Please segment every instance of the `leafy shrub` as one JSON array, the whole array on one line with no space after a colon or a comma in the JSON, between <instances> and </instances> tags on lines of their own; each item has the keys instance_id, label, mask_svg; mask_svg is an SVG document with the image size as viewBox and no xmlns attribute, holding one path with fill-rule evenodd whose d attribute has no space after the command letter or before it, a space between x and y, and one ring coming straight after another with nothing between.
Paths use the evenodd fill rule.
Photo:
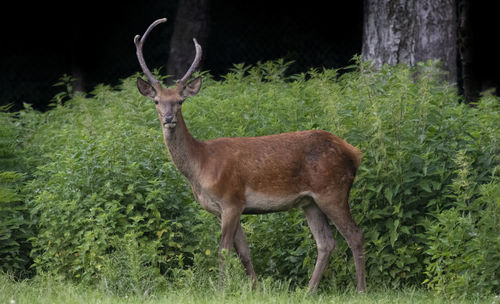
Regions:
<instances>
[{"instance_id":1,"label":"leafy shrub","mask_svg":"<svg viewBox=\"0 0 500 304\"><path fill-rule=\"evenodd\" d=\"M11 114L4 112L6 108L0 106L0 270L13 272L19 275L26 273L26 269L30 262L29 254L30 246L27 240L30 235L29 223L27 219L27 210L23 201L23 197L20 193L24 176L20 171L22 169L21 156L21 150L18 145L18 132L15 122Z\"/></svg>"},{"instance_id":2,"label":"leafy shrub","mask_svg":"<svg viewBox=\"0 0 500 304\"><path fill-rule=\"evenodd\" d=\"M18 145L18 140L19 132L16 126L13 114L7 112L9 107L4 106L0 106L0 169L3 171L20 171L21 164L20 149Z\"/></svg>"},{"instance_id":3,"label":"leafy shrub","mask_svg":"<svg viewBox=\"0 0 500 304\"><path fill-rule=\"evenodd\" d=\"M402 66L373 69L369 63L358 64L341 73L336 70L314 71L289 77L283 76L288 63L278 61L258 64L252 67L238 65L218 83L205 75L203 91L183 105L184 116L193 135L202 140L225 136L254 136L309 129L323 129L340 136L363 151L363 160L350 197L352 213L365 233L368 285L395 287L420 284L426 279L433 288L446 272L435 272L431 266L440 263L439 252L429 231L443 239L447 237L442 221L457 204L459 191L453 188L460 174L461 165L455 161L459 151L466 151L473 172L466 179L475 184L467 200L488 200L486 185L494 183L499 161L498 100L490 97L474 109L461 104L454 90L442 82L439 70L430 62L415 68ZM129 259L147 266L143 277L135 268L124 269L125 285L118 282L113 286L117 290L144 277L154 283L154 274L176 274L191 265L216 270L219 227L217 221L194 202L188 184L168 159L154 108L135 88L135 77L129 77L117 90L102 85L96 88L92 97L75 96L64 103L58 102L52 110L42 114L28 110L19 114L25 133L26 160L34 169L33 178L25 188L29 208L38 230L32 239L34 264L37 270L58 273L79 280L112 278L110 269ZM257 275L302 285L307 282L315 263L316 247L300 209L284 213L242 217ZM338 243L322 285L343 288L354 285L354 263L345 241L335 232ZM494 243L488 228L495 223L487 222L484 226L485 238ZM478 204L476 218L480 223L485 212L478 210L490 204ZM133 242L126 246L115 241L134 235ZM497 285L489 285L488 290L494 291ZM448 252L461 248L450 247Z\"/></svg>"},{"instance_id":4,"label":"leafy shrub","mask_svg":"<svg viewBox=\"0 0 500 304\"><path fill-rule=\"evenodd\" d=\"M29 157L36 158L39 164L35 172L35 177L26 187L30 209L38 228L36 235L32 238L34 265L38 271L62 274L70 278L88 281L100 275L106 255L116 251L113 240L131 234L136 235L140 247L150 242L161 241L161 245L149 257L153 262L160 256L164 268L177 267L183 263L184 253L190 254L190 231L187 226L193 217L192 199L188 188L182 177L168 160L153 110L136 92L135 85L130 78L118 92L103 86L96 88L93 99L76 96L46 113L35 115L31 113L26 114L37 121L33 137L29 138L29 144L36 147Z\"/></svg>"},{"instance_id":5,"label":"leafy shrub","mask_svg":"<svg viewBox=\"0 0 500 304\"><path fill-rule=\"evenodd\" d=\"M451 298L464 297L472 293L482 293L483 295L496 294L500 293L500 219L500 182L480 186L479 192L481 196L471 202L466 206L458 206L442 212L437 215L437 221L431 224L428 231L430 243L427 253L432 257L426 269L429 278L426 282L429 287Z\"/></svg>"},{"instance_id":6,"label":"leafy shrub","mask_svg":"<svg viewBox=\"0 0 500 304\"><path fill-rule=\"evenodd\" d=\"M428 248L426 252L430 257L426 267L427 278L426 282L429 287L451 298L458 297L463 297L473 292L484 294L500 294L500 183L498 177L499 167L500 133L500 106L497 99L490 97L486 97L474 109L469 110L476 115L471 122L474 126L466 129L474 140L452 158L456 165L453 182L445 189L444 196L452 199L449 209L434 213L437 220L427 223Z\"/></svg>"},{"instance_id":7,"label":"leafy shrub","mask_svg":"<svg viewBox=\"0 0 500 304\"><path fill-rule=\"evenodd\" d=\"M30 234L29 223L27 219L27 213L26 206L23 204L22 197L19 193L21 182L23 179L23 174L13 171L0 171L0 270L11 272L23 276L27 274L27 268L30 262L29 254L30 246L28 240Z\"/></svg>"}]
</instances>

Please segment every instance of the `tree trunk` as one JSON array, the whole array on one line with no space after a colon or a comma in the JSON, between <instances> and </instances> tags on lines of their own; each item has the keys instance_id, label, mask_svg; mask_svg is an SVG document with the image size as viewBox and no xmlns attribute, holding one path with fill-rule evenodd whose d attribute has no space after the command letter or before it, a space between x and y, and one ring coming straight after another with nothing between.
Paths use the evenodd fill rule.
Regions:
<instances>
[{"instance_id":1,"label":"tree trunk","mask_svg":"<svg viewBox=\"0 0 500 304\"><path fill-rule=\"evenodd\" d=\"M74 22L71 23L71 32L67 34L70 35L70 61L71 75L73 79L72 86L73 92L85 92L85 64L83 59L87 53L85 50L82 50L82 46L85 45L85 39L84 30L83 26L84 22L80 15L76 14Z\"/></svg>"},{"instance_id":2,"label":"tree trunk","mask_svg":"<svg viewBox=\"0 0 500 304\"><path fill-rule=\"evenodd\" d=\"M174 25L174 29L171 40L170 47L169 57L167 65L167 74L174 78L169 78L168 83L172 84L174 80L180 79L188 69L194 58L195 50L193 40L194 37L206 52L206 42L208 37L209 19L209 0L181 0L179 2ZM199 67L203 66L203 56Z\"/></svg>"},{"instance_id":3,"label":"tree trunk","mask_svg":"<svg viewBox=\"0 0 500 304\"><path fill-rule=\"evenodd\" d=\"M392 65L404 63L414 66L419 62L426 61L430 59L437 59L441 61L443 69L448 72L447 80L451 83L457 83L457 24L455 0L364 0L364 17L362 54L364 60L372 60L378 66L386 63Z\"/></svg>"},{"instance_id":4,"label":"tree trunk","mask_svg":"<svg viewBox=\"0 0 500 304\"><path fill-rule=\"evenodd\" d=\"M469 103L477 100L479 96L479 84L477 72L477 69L474 63L475 54L474 54L472 29L470 11L470 0L457 0L458 4L458 49L460 61L461 83L462 85L465 102Z\"/></svg>"},{"instance_id":5,"label":"tree trunk","mask_svg":"<svg viewBox=\"0 0 500 304\"><path fill-rule=\"evenodd\" d=\"M74 62L72 62L71 71L71 75L74 80L72 84L73 92L85 92L85 82L84 73L82 67L78 64Z\"/></svg>"}]
</instances>

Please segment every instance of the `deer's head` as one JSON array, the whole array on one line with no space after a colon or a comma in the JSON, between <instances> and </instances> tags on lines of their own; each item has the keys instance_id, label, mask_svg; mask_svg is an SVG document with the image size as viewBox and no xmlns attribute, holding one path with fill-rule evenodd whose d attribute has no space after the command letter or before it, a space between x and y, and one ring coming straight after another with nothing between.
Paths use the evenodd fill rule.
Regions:
<instances>
[{"instance_id":1,"label":"deer's head","mask_svg":"<svg viewBox=\"0 0 500 304\"><path fill-rule=\"evenodd\" d=\"M142 50L143 44L149 33L155 26L166 21L166 18L156 20L150 25L142 37L136 35L134 39L137 57L141 67L149 82L146 81L139 77L137 79L137 85L138 89L142 95L149 97L154 101L162 126L170 130L175 129L181 110L182 104L186 98L196 95L199 91L201 87L201 77L198 77L188 83L188 80L198 66L200 61L202 52L201 47L194 38L193 39L196 51L195 59L186 73L177 83L174 88L165 88L153 75L147 66L144 60Z\"/></svg>"}]
</instances>

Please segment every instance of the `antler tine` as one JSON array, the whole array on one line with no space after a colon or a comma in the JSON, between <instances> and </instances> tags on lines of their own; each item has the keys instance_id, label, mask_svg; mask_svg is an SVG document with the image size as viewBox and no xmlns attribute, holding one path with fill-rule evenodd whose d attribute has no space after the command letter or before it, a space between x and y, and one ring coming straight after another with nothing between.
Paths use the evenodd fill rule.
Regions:
<instances>
[{"instance_id":1,"label":"antler tine","mask_svg":"<svg viewBox=\"0 0 500 304\"><path fill-rule=\"evenodd\" d=\"M142 37L142 39L140 35L136 35L134 38L134 42L136 46L136 52L138 60L142 69L144 73L153 85L156 85L160 83L153 75L149 69L146 64L143 56L142 49L144 43L148 35L154 27L155 27L159 24L167 21L166 17L155 21L149 26Z\"/></svg>"},{"instance_id":2,"label":"antler tine","mask_svg":"<svg viewBox=\"0 0 500 304\"><path fill-rule=\"evenodd\" d=\"M201 59L202 53L202 49L195 38L193 38L193 40L195 47L196 53L193 62L190 67L186 73L181 79L176 82L180 83L185 84L186 82L189 78L194 72L197 69Z\"/></svg>"}]
</instances>

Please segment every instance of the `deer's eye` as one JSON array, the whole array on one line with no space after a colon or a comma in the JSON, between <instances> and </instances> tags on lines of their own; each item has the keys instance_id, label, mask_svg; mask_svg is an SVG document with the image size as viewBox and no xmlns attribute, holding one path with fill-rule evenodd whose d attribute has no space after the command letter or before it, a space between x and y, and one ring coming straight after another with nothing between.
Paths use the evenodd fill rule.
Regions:
<instances>
[{"instance_id":1,"label":"deer's eye","mask_svg":"<svg viewBox=\"0 0 500 304\"><path fill-rule=\"evenodd\" d=\"M155 105L158 105L158 101L156 100L154 100Z\"/></svg>"}]
</instances>

